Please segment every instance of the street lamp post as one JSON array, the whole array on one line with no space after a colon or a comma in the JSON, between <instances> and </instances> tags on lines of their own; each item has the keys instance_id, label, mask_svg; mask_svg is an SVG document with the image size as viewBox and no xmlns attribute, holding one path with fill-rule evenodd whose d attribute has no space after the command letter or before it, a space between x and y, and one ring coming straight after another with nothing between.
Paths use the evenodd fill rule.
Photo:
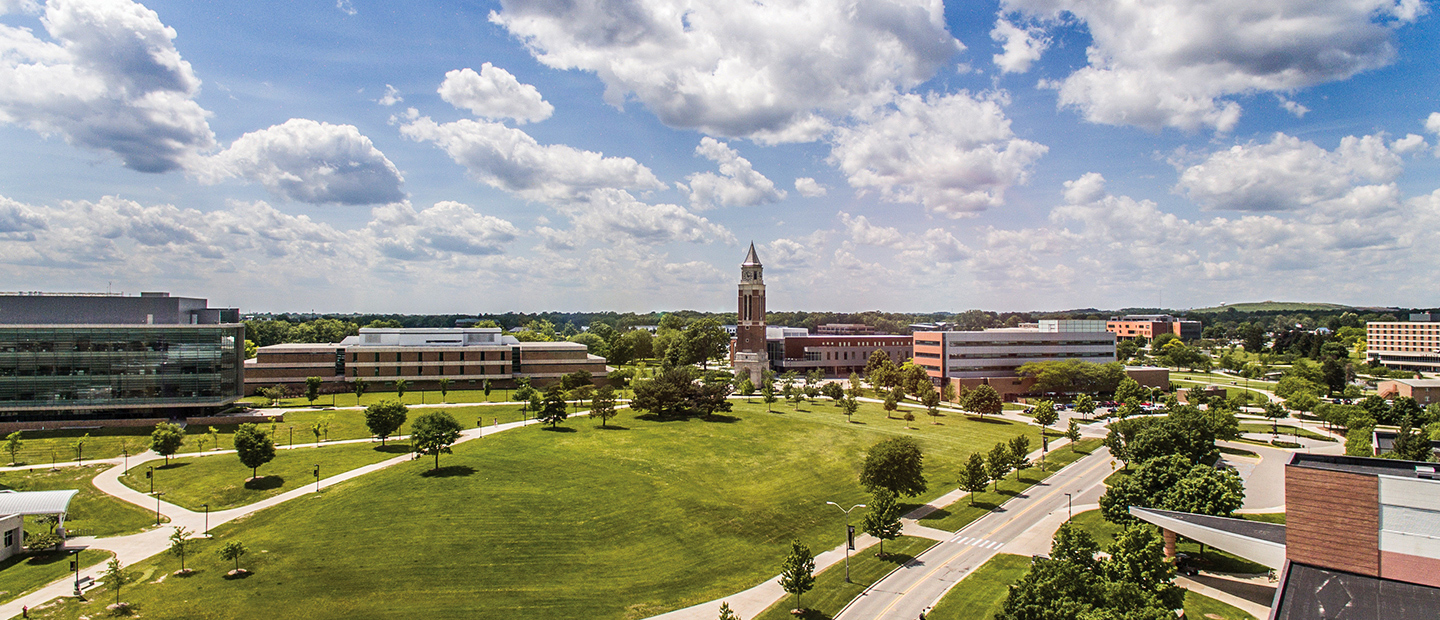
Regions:
<instances>
[{"instance_id":1,"label":"street lamp post","mask_svg":"<svg viewBox=\"0 0 1440 620\"><path fill-rule=\"evenodd\" d=\"M82 593L80 585L80 568L79 557L81 550L77 548L74 552L71 562L75 576L74 591L76 597L82 597Z\"/></svg>"},{"instance_id":2,"label":"street lamp post","mask_svg":"<svg viewBox=\"0 0 1440 620\"><path fill-rule=\"evenodd\" d=\"M846 583L851 583L849 568L849 558L853 540L849 523L848 514L856 508L867 507L863 504L857 504L848 509L844 509L838 504L832 501L827 501L826 504L835 506L843 512L846 516L846 537L845 550L846 554L845 565L846 570L845 579Z\"/></svg>"},{"instance_id":3,"label":"street lamp post","mask_svg":"<svg viewBox=\"0 0 1440 620\"><path fill-rule=\"evenodd\" d=\"M157 526L161 525L161 517L160 506L161 502L160 498L163 492L154 492L156 500L156 524Z\"/></svg>"},{"instance_id":4,"label":"street lamp post","mask_svg":"<svg viewBox=\"0 0 1440 620\"><path fill-rule=\"evenodd\" d=\"M205 514L205 536L209 537L208 519L209 507L207 502L206 504L202 504Z\"/></svg>"},{"instance_id":5,"label":"street lamp post","mask_svg":"<svg viewBox=\"0 0 1440 620\"><path fill-rule=\"evenodd\" d=\"M147 479L150 481L150 493L154 494L154 466L150 466L146 474Z\"/></svg>"},{"instance_id":6,"label":"street lamp post","mask_svg":"<svg viewBox=\"0 0 1440 620\"><path fill-rule=\"evenodd\" d=\"M318 493L320 490L320 467L317 463L314 466L314 475L316 482L316 492Z\"/></svg>"},{"instance_id":7,"label":"street lamp post","mask_svg":"<svg viewBox=\"0 0 1440 620\"><path fill-rule=\"evenodd\" d=\"M1072 497L1072 493L1064 493L1067 499L1067 520L1073 519Z\"/></svg>"}]
</instances>

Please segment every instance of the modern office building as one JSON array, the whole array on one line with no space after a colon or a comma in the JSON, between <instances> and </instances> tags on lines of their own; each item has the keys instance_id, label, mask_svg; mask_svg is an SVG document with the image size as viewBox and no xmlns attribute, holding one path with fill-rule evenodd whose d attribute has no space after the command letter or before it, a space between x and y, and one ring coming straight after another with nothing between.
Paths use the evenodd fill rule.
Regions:
<instances>
[{"instance_id":1,"label":"modern office building","mask_svg":"<svg viewBox=\"0 0 1440 620\"><path fill-rule=\"evenodd\" d=\"M952 383L965 388L972 388L982 384L989 385L1008 400L1029 392L1035 380L1018 376L1018 368L1026 363L1049 361L1080 361L1094 363L1116 362L1115 335L1105 330L1104 322L1092 321L1044 320L1031 326L989 329L981 331L918 331L913 334L913 347L915 363L926 369L927 373L937 385Z\"/></svg>"},{"instance_id":2,"label":"modern office building","mask_svg":"<svg viewBox=\"0 0 1440 620\"><path fill-rule=\"evenodd\" d=\"M1118 340L1125 340L1141 337L1151 340L1162 334L1171 333L1185 340L1199 339L1202 333L1202 324L1198 321L1180 319L1170 315L1127 315L1112 319L1107 322L1107 329L1115 334Z\"/></svg>"},{"instance_id":3,"label":"modern office building","mask_svg":"<svg viewBox=\"0 0 1440 620\"><path fill-rule=\"evenodd\" d=\"M1431 320L1440 316L1425 313L1411 315L1411 320L1402 322L1368 322L1366 326L1366 348L1368 358L1389 368L1433 372L1440 371L1440 321Z\"/></svg>"},{"instance_id":4,"label":"modern office building","mask_svg":"<svg viewBox=\"0 0 1440 620\"><path fill-rule=\"evenodd\" d=\"M877 328L864 324L854 324L831 323L819 325L815 328L818 335L873 335L877 333Z\"/></svg>"},{"instance_id":5,"label":"modern office building","mask_svg":"<svg viewBox=\"0 0 1440 620\"><path fill-rule=\"evenodd\" d=\"M1132 507L1130 513L1163 529L1168 553L1173 553L1176 534L1276 569L1280 579L1271 607L1270 620L1306 620L1324 618L1367 620L1414 620L1440 618L1440 478L1435 464L1359 457L1295 453L1285 467L1286 521L1284 525Z\"/></svg>"},{"instance_id":6,"label":"modern office building","mask_svg":"<svg viewBox=\"0 0 1440 620\"><path fill-rule=\"evenodd\" d=\"M214 414L228 408L240 397L243 386L244 328L237 309L208 308L205 299L172 297L165 293L143 293L140 297L106 294L0 294L0 421L57 420L83 418L171 418Z\"/></svg>"},{"instance_id":7,"label":"modern office building","mask_svg":"<svg viewBox=\"0 0 1440 620\"><path fill-rule=\"evenodd\" d=\"M897 366L913 358L912 336L906 335L813 335L803 328L780 328L772 327L767 330L767 351L771 369L779 374L792 370L805 374L819 368L829 377L847 378L852 372L862 374L870 356L877 351L883 351Z\"/></svg>"},{"instance_id":8,"label":"modern office building","mask_svg":"<svg viewBox=\"0 0 1440 620\"><path fill-rule=\"evenodd\" d=\"M585 345L572 342L522 342L503 334L500 328L360 328L360 333L333 344L280 344L260 348L255 359L246 361L246 392L252 394L260 388L281 385L303 390L307 377L321 377L323 390L349 390L358 378L378 388L393 387L396 380L405 379L413 390L437 389L441 378L447 379L452 389L474 389L491 380L493 387L513 387L517 378L526 377L538 386L554 382L564 375L584 369L600 380L608 371L604 358L588 354Z\"/></svg>"}]
</instances>

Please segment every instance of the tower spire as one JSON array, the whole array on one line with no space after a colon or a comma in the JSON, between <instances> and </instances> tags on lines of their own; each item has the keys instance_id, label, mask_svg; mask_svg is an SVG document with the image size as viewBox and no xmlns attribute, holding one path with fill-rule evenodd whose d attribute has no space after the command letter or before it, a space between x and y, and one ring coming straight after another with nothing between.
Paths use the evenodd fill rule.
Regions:
<instances>
[{"instance_id":1,"label":"tower spire","mask_svg":"<svg viewBox=\"0 0 1440 620\"><path fill-rule=\"evenodd\" d=\"M750 244L748 252L742 266L760 266L761 262L758 258L753 241Z\"/></svg>"}]
</instances>

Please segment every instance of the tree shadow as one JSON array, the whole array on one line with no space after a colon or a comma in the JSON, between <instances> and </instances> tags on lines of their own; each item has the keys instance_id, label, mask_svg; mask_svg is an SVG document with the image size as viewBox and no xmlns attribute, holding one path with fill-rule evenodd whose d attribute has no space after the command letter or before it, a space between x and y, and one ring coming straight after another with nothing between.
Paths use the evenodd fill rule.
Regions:
<instances>
[{"instance_id":1,"label":"tree shadow","mask_svg":"<svg viewBox=\"0 0 1440 620\"><path fill-rule=\"evenodd\" d=\"M246 489L259 491L276 489L282 487L284 483L284 478L280 476L270 475L245 480L244 486Z\"/></svg>"},{"instance_id":2,"label":"tree shadow","mask_svg":"<svg viewBox=\"0 0 1440 620\"><path fill-rule=\"evenodd\" d=\"M906 564L914 560L915 556L910 554L900 553L886 552L883 556L879 554L877 549L876 559L884 563L892 564L897 566Z\"/></svg>"},{"instance_id":3,"label":"tree shadow","mask_svg":"<svg viewBox=\"0 0 1440 620\"><path fill-rule=\"evenodd\" d=\"M553 427L545 426L540 429L543 431L561 433L573 433L578 432L577 429L569 427L563 427L557 426Z\"/></svg>"},{"instance_id":4,"label":"tree shadow","mask_svg":"<svg viewBox=\"0 0 1440 620\"><path fill-rule=\"evenodd\" d=\"M977 422L991 424L996 424L1009 425L1013 423L1011 421L996 417L991 417L983 418L966 416L966 420L972 422Z\"/></svg>"},{"instance_id":5,"label":"tree shadow","mask_svg":"<svg viewBox=\"0 0 1440 620\"><path fill-rule=\"evenodd\" d=\"M924 516L921 520L939 520L947 518L953 514L947 509L941 508L933 511ZM909 510L905 512L908 514Z\"/></svg>"},{"instance_id":6,"label":"tree shadow","mask_svg":"<svg viewBox=\"0 0 1440 620\"><path fill-rule=\"evenodd\" d=\"M800 613L792 616L801 620L832 620L833 617L819 610L807 608L800 610Z\"/></svg>"},{"instance_id":7,"label":"tree shadow","mask_svg":"<svg viewBox=\"0 0 1440 620\"><path fill-rule=\"evenodd\" d=\"M408 445L401 443L395 443L393 444L386 444L382 446L374 446L373 451L391 454L398 454L412 452Z\"/></svg>"},{"instance_id":8,"label":"tree shadow","mask_svg":"<svg viewBox=\"0 0 1440 620\"><path fill-rule=\"evenodd\" d=\"M182 468L190 465L192 462L176 460L168 464L165 464L155 467L156 470L172 470Z\"/></svg>"},{"instance_id":9,"label":"tree shadow","mask_svg":"<svg viewBox=\"0 0 1440 620\"><path fill-rule=\"evenodd\" d=\"M855 424L865 425L868 423L861 421L847 420L848 423Z\"/></svg>"},{"instance_id":10,"label":"tree shadow","mask_svg":"<svg viewBox=\"0 0 1440 620\"><path fill-rule=\"evenodd\" d=\"M236 580L245 579L254 574L254 573L246 569L240 569L237 571L228 571L223 577L224 579L231 580Z\"/></svg>"},{"instance_id":11,"label":"tree shadow","mask_svg":"<svg viewBox=\"0 0 1440 620\"><path fill-rule=\"evenodd\" d=\"M448 465L437 469L433 469L425 471L421 475L425 477L441 478L469 476L475 473L475 469L467 465Z\"/></svg>"},{"instance_id":12,"label":"tree shadow","mask_svg":"<svg viewBox=\"0 0 1440 620\"><path fill-rule=\"evenodd\" d=\"M741 421L741 418L735 416L717 413L707 415L700 418L706 422L721 423L735 423Z\"/></svg>"},{"instance_id":13,"label":"tree shadow","mask_svg":"<svg viewBox=\"0 0 1440 620\"><path fill-rule=\"evenodd\" d=\"M607 430L622 431L631 430L627 427L615 425L607 424L607 425L594 427L599 430Z\"/></svg>"}]
</instances>

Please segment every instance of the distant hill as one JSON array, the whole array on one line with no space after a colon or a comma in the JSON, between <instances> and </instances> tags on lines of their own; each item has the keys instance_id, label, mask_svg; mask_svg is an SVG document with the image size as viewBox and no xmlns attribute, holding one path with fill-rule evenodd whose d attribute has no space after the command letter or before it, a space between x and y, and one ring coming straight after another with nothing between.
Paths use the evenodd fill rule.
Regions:
<instances>
[{"instance_id":1,"label":"distant hill","mask_svg":"<svg viewBox=\"0 0 1440 620\"><path fill-rule=\"evenodd\" d=\"M1209 312L1216 313L1225 311L1232 308L1238 312L1286 312L1348 310L1353 308L1347 305L1324 303L1262 301L1264 302L1255 302L1228 304L1214 307L1193 309L1189 312Z\"/></svg>"}]
</instances>

